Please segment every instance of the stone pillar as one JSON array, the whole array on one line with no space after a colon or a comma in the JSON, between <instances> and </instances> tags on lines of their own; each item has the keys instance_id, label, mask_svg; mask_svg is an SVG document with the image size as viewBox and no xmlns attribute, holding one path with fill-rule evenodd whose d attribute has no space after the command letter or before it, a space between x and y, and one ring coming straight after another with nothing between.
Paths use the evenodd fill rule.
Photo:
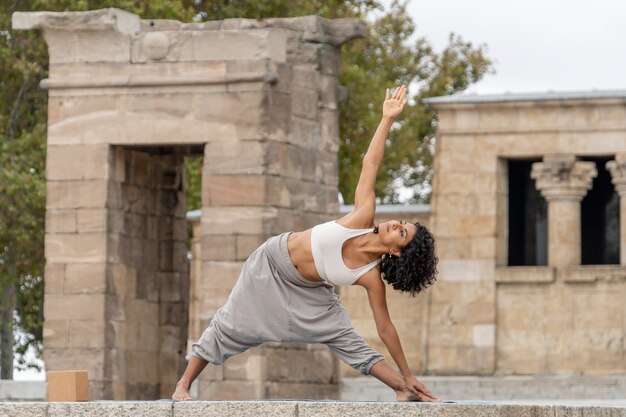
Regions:
<instances>
[{"instance_id":1,"label":"stone pillar","mask_svg":"<svg viewBox=\"0 0 626 417\"><path fill-rule=\"evenodd\" d=\"M620 197L620 265L626 265L626 153L622 153L615 156L615 160L607 162L606 167L610 172L612 177L612 182Z\"/></svg>"},{"instance_id":2,"label":"stone pillar","mask_svg":"<svg viewBox=\"0 0 626 417\"><path fill-rule=\"evenodd\" d=\"M548 202L548 265L558 267L572 265L579 265L581 261L581 241L580 202L592 185L593 178L597 176L597 171L593 162L577 161L574 155L565 154L545 155L543 162L533 164L531 177L536 180L537 188Z\"/></svg>"}]
</instances>

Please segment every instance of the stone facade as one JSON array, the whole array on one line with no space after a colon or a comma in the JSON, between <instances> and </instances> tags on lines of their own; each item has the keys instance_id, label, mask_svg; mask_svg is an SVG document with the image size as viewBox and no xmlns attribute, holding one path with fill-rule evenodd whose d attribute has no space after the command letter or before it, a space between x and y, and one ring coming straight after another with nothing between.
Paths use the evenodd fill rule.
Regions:
<instances>
[{"instance_id":1,"label":"stone facade","mask_svg":"<svg viewBox=\"0 0 626 417\"><path fill-rule=\"evenodd\" d=\"M515 374L524 375L577 374L604 375L625 373L626 271L621 264L581 265L581 200L591 191L600 167L591 159L606 158L617 191L621 193L623 154L626 150L626 93L590 93L562 95L554 93L537 96L473 96L432 99L428 101L439 114L432 202L432 225L437 239L440 261L440 277L428 296L430 307L426 372L433 374ZM509 189L508 162L521 160L535 160L530 175L547 203L547 265L509 266L509 216L515 208L508 205L510 195L524 190ZM626 233L622 232L619 241L622 254L626 245Z\"/></svg>"},{"instance_id":2,"label":"stone facade","mask_svg":"<svg viewBox=\"0 0 626 417\"><path fill-rule=\"evenodd\" d=\"M339 44L365 35L365 24L354 19L328 21L316 16L258 21L239 19L191 24L169 21L142 21L135 15L116 9L69 13L14 13L13 29L41 29L49 47L50 75L41 85L49 91L45 296L44 355L47 370L89 369L91 399L152 399L169 396L184 367L188 334L189 278L186 222L184 156L203 155L202 209L199 237L203 248L193 266L203 278L192 287L202 313L192 316L192 334L207 325L217 308L223 304L244 260L255 247L271 235L285 230L306 228L328 219L337 209L338 96ZM336 398L338 367L328 351L283 345L257 348L219 368L204 373L199 384L200 398L253 399L280 397ZM292 379L284 361L298 351L321 365L307 378Z\"/></svg>"}]
</instances>

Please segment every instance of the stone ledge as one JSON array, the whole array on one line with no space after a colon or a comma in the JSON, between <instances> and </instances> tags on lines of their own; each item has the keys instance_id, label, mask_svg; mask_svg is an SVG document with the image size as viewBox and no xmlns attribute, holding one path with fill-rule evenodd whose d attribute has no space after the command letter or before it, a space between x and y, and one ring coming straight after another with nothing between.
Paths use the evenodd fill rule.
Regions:
<instances>
[{"instance_id":1,"label":"stone ledge","mask_svg":"<svg viewBox=\"0 0 626 417\"><path fill-rule=\"evenodd\" d=\"M514 267L496 267L496 275L495 279L497 283L550 283L555 281L555 273L554 268L545 266L518 266Z\"/></svg>"},{"instance_id":2,"label":"stone ledge","mask_svg":"<svg viewBox=\"0 0 626 417\"><path fill-rule=\"evenodd\" d=\"M128 35L132 35L140 30L140 20L138 16L134 14L120 9L112 8L103 9L80 12L15 12L12 16L12 26L13 30L29 30L33 29L46 30L79 31L83 30L100 31L113 30Z\"/></svg>"},{"instance_id":3,"label":"stone ledge","mask_svg":"<svg viewBox=\"0 0 626 417\"><path fill-rule=\"evenodd\" d=\"M46 381L26 381L4 380L0 380L0 401L39 401L46 397Z\"/></svg>"},{"instance_id":4,"label":"stone ledge","mask_svg":"<svg viewBox=\"0 0 626 417\"><path fill-rule=\"evenodd\" d=\"M124 77L76 78L46 79L42 80L40 84L41 88L47 90L55 89L92 88L116 88L139 87L178 86L220 85L242 83L260 82L273 84L278 80L277 75L270 71L259 73L247 73L227 74L223 76L168 77L162 76L150 76L132 75Z\"/></svg>"},{"instance_id":5,"label":"stone ledge","mask_svg":"<svg viewBox=\"0 0 626 417\"><path fill-rule=\"evenodd\" d=\"M263 416L282 417L357 417L382 416L431 417L562 417L570 416L591 417L626 417L626 407L618 406L583 406L476 403L408 403L386 402L358 402L270 401L202 401L176 402L164 400L151 402L123 402L111 401L76 403L0 403L0 417L27 417L34 416L47 417L66 416L77 417L81 416L98 417L112 416L121 417L230 417L259 417Z\"/></svg>"},{"instance_id":6,"label":"stone ledge","mask_svg":"<svg viewBox=\"0 0 626 417\"><path fill-rule=\"evenodd\" d=\"M626 280L626 266L618 265L581 265L579 266L574 266L566 267L557 270L557 275L558 279L568 283L584 282L607 281L621 281Z\"/></svg>"}]
</instances>

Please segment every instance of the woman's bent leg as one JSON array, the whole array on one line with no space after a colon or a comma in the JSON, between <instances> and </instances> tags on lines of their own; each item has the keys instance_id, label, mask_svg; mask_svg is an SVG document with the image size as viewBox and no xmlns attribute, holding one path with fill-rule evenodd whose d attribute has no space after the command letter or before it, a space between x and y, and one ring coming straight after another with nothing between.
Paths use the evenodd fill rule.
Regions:
<instances>
[{"instance_id":1,"label":"woman's bent leg","mask_svg":"<svg viewBox=\"0 0 626 417\"><path fill-rule=\"evenodd\" d=\"M172 400L190 400L192 399L189 393L190 388L192 383L204 369L209 362L196 356L192 356L183 375L178 382L174 393L172 396Z\"/></svg>"}]
</instances>

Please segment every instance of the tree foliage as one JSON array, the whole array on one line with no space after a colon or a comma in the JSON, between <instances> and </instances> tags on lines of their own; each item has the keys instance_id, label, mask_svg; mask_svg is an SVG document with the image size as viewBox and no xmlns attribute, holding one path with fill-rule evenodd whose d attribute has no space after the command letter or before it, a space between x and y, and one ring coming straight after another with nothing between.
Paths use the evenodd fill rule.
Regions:
<instances>
[{"instance_id":1,"label":"tree foliage","mask_svg":"<svg viewBox=\"0 0 626 417\"><path fill-rule=\"evenodd\" d=\"M372 135L380 119L380 111L385 89L403 84L410 85L407 105L402 115L390 133L384 160L376 184L376 194L383 203L398 203L401 199L401 189L408 190L412 195L402 198L406 202L428 202L430 193L436 122L434 113L425 107L422 100L429 97L445 95L460 92L479 80L490 70L491 65L483 46L476 47L451 33L449 43L442 52L437 53L425 37L415 37L415 24L406 11L406 3L395 0L387 11L371 25L369 38L344 45L342 52L342 68L339 81L348 88L349 99L341 105L340 140L340 190L346 202L353 202L354 194L360 171L360 162L367 149Z\"/></svg>"},{"instance_id":2,"label":"tree foliage","mask_svg":"<svg viewBox=\"0 0 626 417\"><path fill-rule=\"evenodd\" d=\"M10 320L3 320L3 329L19 328L27 335L14 345L19 358L31 345L38 351L42 335L43 249L45 206L45 184L44 173L46 126L46 93L38 88L39 81L48 75L48 51L40 33L32 32L13 32L10 24L12 11L81 11L112 7L124 9L147 19L177 19L185 22L234 18L289 17L314 14L329 18L354 17L366 18L376 9L378 17L370 23L370 37L343 45L340 81L347 89L349 98L340 107L340 189L346 203L352 202L363 156L380 117L380 108L385 89L404 83L410 85L409 101L402 118L397 121L389 138L384 163L376 185L376 195L385 203L401 201L400 188L409 189L413 194L407 201L428 202L434 147L435 115L423 105L422 99L462 91L480 79L492 67L483 46L475 46L452 33L447 48L437 53L425 38L415 36L416 25L406 11L406 3L396 0L384 10L379 0L90 0L0 0L0 196L0 294L4 294L0 308ZM193 187L190 191L190 209L199 204L200 162L190 159L188 165L189 182ZM6 349L0 346L0 359L7 356ZM22 363L23 368L32 364Z\"/></svg>"}]
</instances>

